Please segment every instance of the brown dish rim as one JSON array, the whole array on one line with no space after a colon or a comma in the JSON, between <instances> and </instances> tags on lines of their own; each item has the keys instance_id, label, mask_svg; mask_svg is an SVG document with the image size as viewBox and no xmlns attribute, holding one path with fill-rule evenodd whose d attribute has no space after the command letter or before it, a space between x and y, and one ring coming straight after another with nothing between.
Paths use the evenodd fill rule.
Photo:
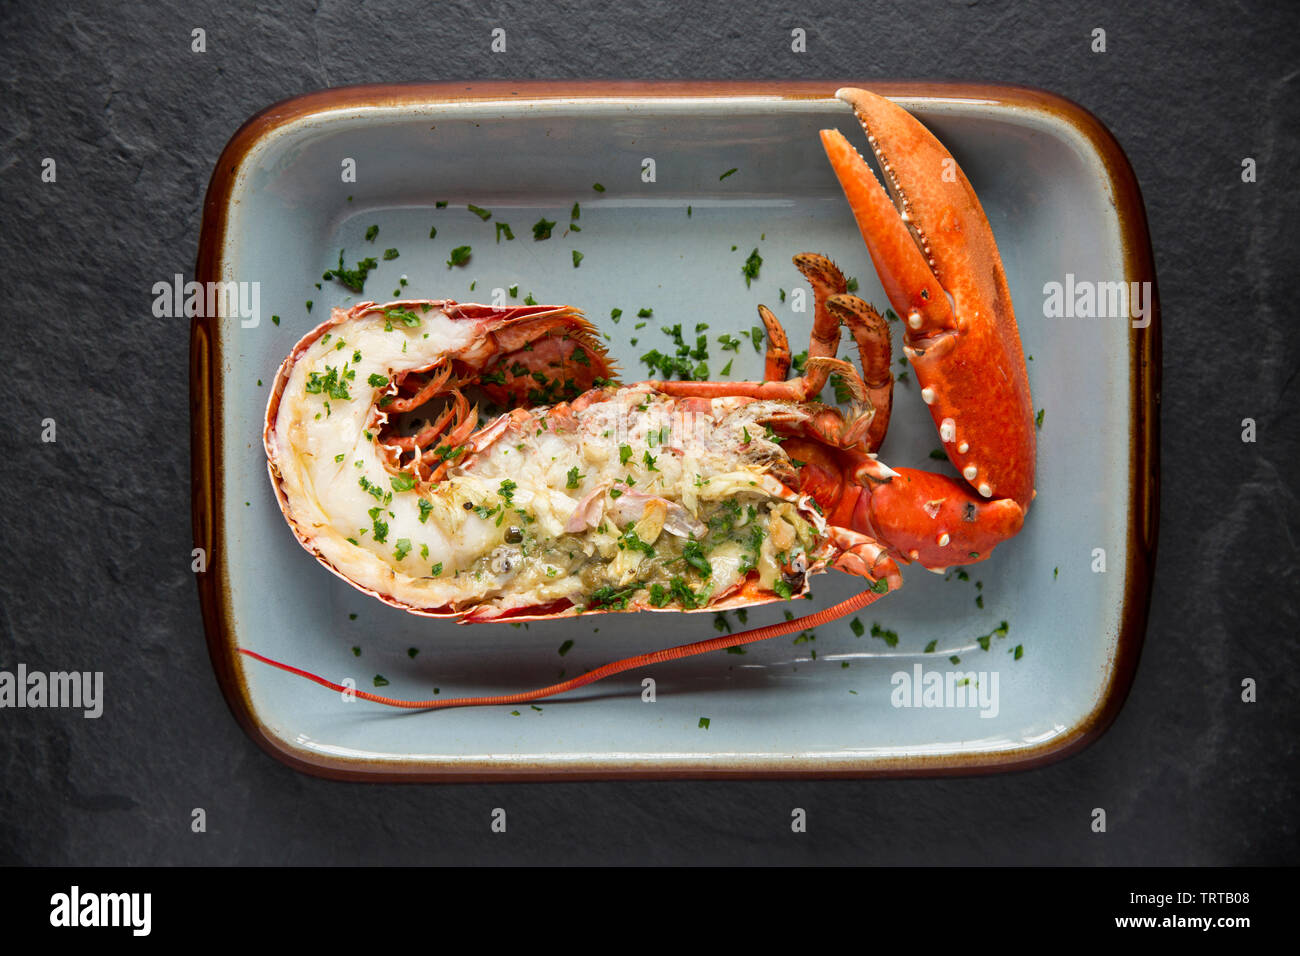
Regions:
<instances>
[{"instance_id":1,"label":"brown dish rim","mask_svg":"<svg viewBox=\"0 0 1300 956\"><path fill-rule=\"evenodd\" d=\"M1140 188L1126 156L1111 132L1086 109L1058 95L1028 87L921 81L611 81L599 80L364 85L318 91L279 102L252 116L232 137L217 162L205 198L195 277L198 282L220 281L228 210L240 165L257 144L283 126L321 112L353 108L490 100L726 97L733 96L821 99L841 86L862 86L886 96L977 100L1047 113L1073 127L1092 146L1107 172L1120 227L1127 280L1152 284L1151 323L1135 337L1130 374L1132 408L1127 561L1120 629L1106 684L1093 710L1063 737L1007 754L954 754L873 760L870 765L824 765L827 758L694 758L669 767L657 758L604 764L597 756L579 765L558 766L550 759L521 757L508 764L457 757L446 763L335 757L294 748L277 737L257 716L244 677L233 634L221 508L223 452L217 415L221 406L220 341L215 320L196 316L191 329L190 370L192 516L195 546L210 556L207 570L196 575L207 644L218 683L237 722L264 751L298 771L337 780L385 782L495 782L529 780L848 778L922 776L988 773L1040 767L1080 751L1100 737L1119 714L1131 686L1147 625L1156 553L1159 483L1160 317L1152 250Z\"/></svg>"}]
</instances>

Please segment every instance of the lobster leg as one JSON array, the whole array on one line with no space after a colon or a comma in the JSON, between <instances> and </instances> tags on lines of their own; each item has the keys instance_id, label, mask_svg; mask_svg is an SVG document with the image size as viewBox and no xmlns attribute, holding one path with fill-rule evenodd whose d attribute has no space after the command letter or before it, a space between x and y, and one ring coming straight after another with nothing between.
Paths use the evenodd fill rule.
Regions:
<instances>
[{"instance_id":1,"label":"lobster leg","mask_svg":"<svg viewBox=\"0 0 1300 956\"><path fill-rule=\"evenodd\" d=\"M757 307L768 336L764 382L682 382L658 381L651 383L660 391L680 397L708 397L733 396L805 402L814 399L824 387L832 370L856 379L858 375L845 365L819 360L835 358L838 350L841 323L848 326L858 347L867 386L864 393L856 396L865 411L873 411L871 426L864 437L871 449L879 446L888 427L892 398L891 341L887 323L870 304L846 292L848 282L832 261L819 254L801 253L792 259L812 288L814 299L814 318L804 375L786 380L792 360L787 336L777 317L763 304Z\"/></svg>"},{"instance_id":2,"label":"lobster leg","mask_svg":"<svg viewBox=\"0 0 1300 956\"><path fill-rule=\"evenodd\" d=\"M887 432L892 409L893 385L891 336L887 322L870 304L855 296L845 294L832 296L827 303L828 311L848 327L858 348L868 402L874 411L874 417L866 439L868 451L880 447Z\"/></svg>"},{"instance_id":3,"label":"lobster leg","mask_svg":"<svg viewBox=\"0 0 1300 956\"><path fill-rule=\"evenodd\" d=\"M764 381L785 381L788 374L792 359L787 337L783 328L776 316L765 305L758 305L758 312L766 331L768 344L765 359Z\"/></svg>"}]
</instances>

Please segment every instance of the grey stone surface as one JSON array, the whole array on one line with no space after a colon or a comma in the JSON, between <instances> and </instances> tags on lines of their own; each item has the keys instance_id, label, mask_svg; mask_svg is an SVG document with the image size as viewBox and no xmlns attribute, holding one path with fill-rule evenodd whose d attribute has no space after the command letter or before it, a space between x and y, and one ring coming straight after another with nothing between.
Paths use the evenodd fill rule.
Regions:
<instances>
[{"instance_id":1,"label":"grey stone surface","mask_svg":"<svg viewBox=\"0 0 1300 956\"><path fill-rule=\"evenodd\" d=\"M553 862L1205 864L1297 862L1297 445L1296 235L1300 24L1294 4L1101 3L1088 13L1007 3L756 3L749 10L647 1L621 11L596 3L294 3L4 3L0 8L0 339L6 374L0 378L0 666L102 668L113 689L112 720L13 709L0 712L0 864ZM216 156L242 120L273 101L321 87L361 82L471 78L788 78L830 76L954 78L1041 86L1079 101L1113 129L1131 159L1145 194L1157 261L1164 320L1163 473L1160 556L1147 643L1130 699L1111 731L1084 753L1042 770L994 777L899 781L417 786L340 785L299 775L262 754L232 721L210 670L191 571L187 325L150 315L152 282L193 268L203 193ZM491 807L510 808L509 836L488 834ZM489 30L507 27L511 54L488 56ZM809 54L788 53L790 27L807 28ZM809 833L790 834L790 807L808 808ZM1239 681L1259 680L1259 703L1238 704ZM1089 832L1089 811L1108 808L1109 833ZM209 833L190 833L190 809L207 808ZM207 30L207 54L190 53L190 28ZM57 184L40 183L40 161L57 158ZM1092 28L1107 30L1108 53L1089 52ZM1240 161L1255 157L1260 181L1242 184ZM57 419L58 443L40 442L41 419ZM1258 420L1258 442L1241 442L1242 418Z\"/></svg>"}]
</instances>

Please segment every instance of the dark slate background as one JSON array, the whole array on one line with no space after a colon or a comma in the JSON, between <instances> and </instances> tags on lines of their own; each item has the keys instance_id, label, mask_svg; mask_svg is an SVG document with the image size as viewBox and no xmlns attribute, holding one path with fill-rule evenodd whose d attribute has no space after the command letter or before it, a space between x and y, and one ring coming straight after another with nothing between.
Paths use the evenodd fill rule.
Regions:
<instances>
[{"instance_id":1,"label":"dark slate background","mask_svg":"<svg viewBox=\"0 0 1300 956\"><path fill-rule=\"evenodd\" d=\"M104 669L111 713L97 722L62 712L0 711L0 862L54 864L645 862L1159 864L1293 863L1297 861L1297 430L1296 235L1300 22L1295 4L1103 3L1087 14L1006 3L758 3L745 14L645 0L620 13L595 3L461 2L432 5L295 1L283 3L4 3L0 8L0 415L0 667ZM260 752L234 724L211 673L191 570L187 324L150 315L152 283L193 269L203 195L215 158L242 120L273 101L318 88L362 82L478 78L806 78L848 76L982 80L1040 86L1081 102L1113 130L1134 164L1150 217L1164 318L1163 475L1160 557L1145 650L1129 701L1112 729L1086 752L1046 769L1003 776L911 781L405 786L340 785L297 774ZM508 29L509 56L488 54L490 29ZM509 810L509 835L488 834L493 806ZM790 834L792 806L808 808L809 833ZM790 27L807 29L809 53L789 53ZM1242 677L1259 680L1259 703L1238 702ZM190 833L190 808L207 808L209 832ZM42 157L58 159L58 184L39 182ZM1090 833L1089 812L1108 808L1109 833ZM207 29L207 55L190 53L190 29ZM1089 52L1091 29L1107 30L1108 53ZM1241 183L1241 159L1258 160L1258 183ZM45 417L58 420L57 444L39 441ZM1258 442L1242 444L1242 418L1257 419Z\"/></svg>"}]
</instances>

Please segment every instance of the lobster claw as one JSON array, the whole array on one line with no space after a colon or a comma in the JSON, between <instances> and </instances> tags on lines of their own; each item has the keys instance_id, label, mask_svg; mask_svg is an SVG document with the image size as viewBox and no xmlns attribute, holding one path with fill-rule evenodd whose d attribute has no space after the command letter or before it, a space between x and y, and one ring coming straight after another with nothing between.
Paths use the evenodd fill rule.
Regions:
<instances>
[{"instance_id":1,"label":"lobster claw","mask_svg":"<svg viewBox=\"0 0 1300 956\"><path fill-rule=\"evenodd\" d=\"M836 130L821 131L823 146L850 205L891 305L904 320L905 349L950 461L982 499L1011 499L1025 512L1034 496L1035 427L1025 362L1005 274L990 225L967 178L940 141L906 111L885 98L859 89L840 89L835 95L852 107L884 174L888 195L858 151Z\"/></svg>"}]
</instances>

